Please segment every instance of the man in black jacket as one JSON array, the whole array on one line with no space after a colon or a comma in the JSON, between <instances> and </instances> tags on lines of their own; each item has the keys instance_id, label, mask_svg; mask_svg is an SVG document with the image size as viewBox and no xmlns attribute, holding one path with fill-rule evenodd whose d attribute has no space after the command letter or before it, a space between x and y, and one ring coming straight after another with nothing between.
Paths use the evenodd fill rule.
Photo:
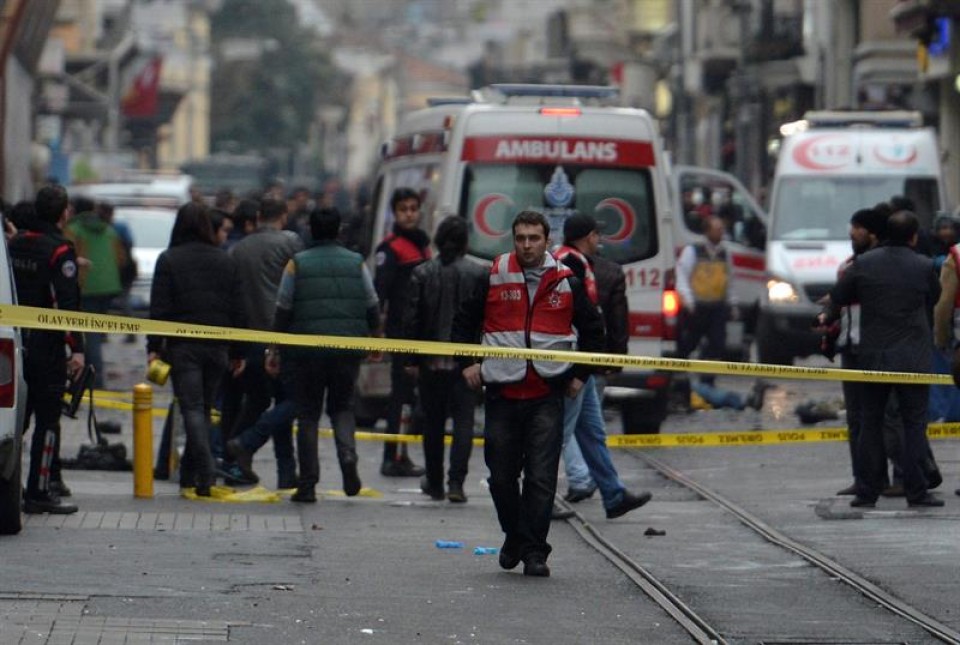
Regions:
<instances>
[{"instance_id":1,"label":"man in black jacket","mask_svg":"<svg viewBox=\"0 0 960 645\"><path fill-rule=\"evenodd\" d=\"M463 486L472 449L474 415L477 403L476 394L466 384L456 363L451 357L410 355L407 364L407 373L418 378L420 404L423 414L422 434L426 473L421 483L422 490L434 499L443 499L444 428L447 417L453 417L453 436L446 496L451 502L462 503L467 501ZM465 258L468 241L468 229L465 219L450 215L439 224L435 240L440 256L417 266L413 271L403 321L403 337L417 340L450 341L453 319L462 300L486 279L488 272L478 264Z\"/></svg>"},{"instance_id":2,"label":"man in black jacket","mask_svg":"<svg viewBox=\"0 0 960 645\"><path fill-rule=\"evenodd\" d=\"M420 196L413 189L401 187L395 190L390 201L394 219L393 230L376 249L376 269L374 281L384 318L384 335L388 338L403 338L402 317L409 291L410 276L415 267L430 258L429 237L419 226L421 202ZM405 358L394 353L390 364L391 394L386 414L387 434L400 434L404 405L412 412L415 401L415 380L405 372ZM395 442L385 442L381 475L392 477L418 477L424 474L424 469L414 464L407 455L405 443L399 449Z\"/></svg>"},{"instance_id":3,"label":"man in black jacket","mask_svg":"<svg viewBox=\"0 0 960 645\"><path fill-rule=\"evenodd\" d=\"M51 482L52 461L59 449L61 403L68 375L74 378L84 367L83 340L81 334L66 334L60 331L24 330L24 376L28 386L27 419L33 414L35 418L34 434L31 442L29 471L23 509L27 513L71 514L78 510L75 505L62 503ZM29 221L29 229L19 233L10 242L9 247L15 278L18 300L20 305L80 311L80 295L77 260L73 245L61 234L69 212L69 202L65 190L57 185L41 188L36 197L36 216ZM70 359L65 359L65 344L70 344L72 351Z\"/></svg>"},{"instance_id":4,"label":"man in black jacket","mask_svg":"<svg viewBox=\"0 0 960 645\"><path fill-rule=\"evenodd\" d=\"M916 216L908 211L899 211L887 220L887 244L862 254L841 277L831 292L829 310L819 317L822 324L838 318L840 307L859 302L861 309L860 369L925 373L931 372L933 342L930 322L931 310L939 295L940 287L930 259L913 251L919 226ZM928 385L867 383L862 386L861 427L857 450L860 475L856 482L857 492L850 506L873 507L884 486L886 458L883 442L884 413L891 390L896 393L903 422L902 470L908 506L943 506L943 501L928 492L928 483L922 468L927 417Z\"/></svg>"}]
</instances>

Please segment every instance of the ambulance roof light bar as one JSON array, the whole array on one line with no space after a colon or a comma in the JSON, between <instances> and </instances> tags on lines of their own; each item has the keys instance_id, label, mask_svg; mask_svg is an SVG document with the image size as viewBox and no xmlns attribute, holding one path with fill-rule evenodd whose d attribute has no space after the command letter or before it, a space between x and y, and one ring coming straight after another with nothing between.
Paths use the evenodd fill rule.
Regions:
<instances>
[{"instance_id":1,"label":"ambulance roof light bar","mask_svg":"<svg viewBox=\"0 0 960 645\"><path fill-rule=\"evenodd\" d=\"M920 112L903 110L869 111L825 110L827 111L809 111L803 116L810 128L866 126L884 128L922 127L924 118Z\"/></svg>"},{"instance_id":2,"label":"ambulance roof light bar","mask_svg":"<svg viewBox=\"0 0 960 645\"><path fill-rule=\"evenodd\" d=\"M578 105L582 102L608 103L615 100L619 97L619 89L612 86L578 85L500 83L491 85L474 94L488 100L506 103L514 99L540 99L539 104L556 103L556 99L567 99L566 103Z\"/></svg>"}]
</instances>

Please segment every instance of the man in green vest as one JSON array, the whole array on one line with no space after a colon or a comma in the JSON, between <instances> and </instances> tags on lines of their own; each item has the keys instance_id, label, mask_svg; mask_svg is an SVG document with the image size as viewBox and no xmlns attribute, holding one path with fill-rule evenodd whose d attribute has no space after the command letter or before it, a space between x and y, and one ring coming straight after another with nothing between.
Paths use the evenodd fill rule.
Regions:
<instances>
[{"instance_id":1,"label":"man in green vest","mask_svg":"<svg viewBox=\"0 0 960 645\"><path fill-rule=\"evenodd\" d=\"M375 335L379 333L379 305L372 279L360 255L346 249L337 241L342 218L336 208L320 208L311 213L309 222L314 243L306 250L296 254L286 266L278 292L274 326L277 331L293 333L356 337ZM300 469L297 490L290 499L295 502L316 502L315 487L319 480L318 425L325 393L327 401L327 413L333 425L335 442L346 495L353 496L360 492L355 439L354 392L362 355L344 350L284 347L282 351L284 383L293 394L298 422L297 449ZM267 372L276 372L280 359L275 349L267 349Z\"/></svg>"}]
</instances>

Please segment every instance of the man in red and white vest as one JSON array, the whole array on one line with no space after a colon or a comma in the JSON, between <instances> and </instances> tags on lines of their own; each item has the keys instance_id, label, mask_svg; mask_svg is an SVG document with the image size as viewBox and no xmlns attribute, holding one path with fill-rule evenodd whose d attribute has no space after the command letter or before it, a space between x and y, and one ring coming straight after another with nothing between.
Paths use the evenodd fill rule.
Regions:
<instances>
[{"instance_id":1,"label":"man in red and white vest","mask_svg":"<svg viewBox=\"0 0 960 645\"><path fill-rule=\"evenodd\" d=\"M490 472L489 485L505 540L498 559L501 567L512 570L523 560L525 576L550 576L546 560L552 548L547 542L563 436L564 396L576 397L593 369L585 365L520 358L488 358L479 363L467 358L463 372L466 382L476 390L485 384L485 462ZM604 346L603 321L582 283L570 270L547 252L550 227L543 214L532 211L522 211L513 221L514 252L495 257L488 280L464 301L456 316L451 341L507 348L602 351Z\"/></svg>"}]
</instances>

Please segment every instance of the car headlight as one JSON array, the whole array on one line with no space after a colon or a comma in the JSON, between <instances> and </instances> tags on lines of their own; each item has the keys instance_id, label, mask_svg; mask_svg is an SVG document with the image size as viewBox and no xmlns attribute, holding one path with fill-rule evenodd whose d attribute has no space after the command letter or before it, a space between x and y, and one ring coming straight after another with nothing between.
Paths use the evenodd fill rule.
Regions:
<instances>
[{"instance_id":1,"label":"car headlight","mask_svg":"<svg viewBox=\"0 0 960 645\"><path fill-rule=\"evenodd\" d=\"M768 299L773 303L796 303L799 299L797 292L793 285L785 281L772 279L767 282Z\"/></svg>"}]
</instances>

